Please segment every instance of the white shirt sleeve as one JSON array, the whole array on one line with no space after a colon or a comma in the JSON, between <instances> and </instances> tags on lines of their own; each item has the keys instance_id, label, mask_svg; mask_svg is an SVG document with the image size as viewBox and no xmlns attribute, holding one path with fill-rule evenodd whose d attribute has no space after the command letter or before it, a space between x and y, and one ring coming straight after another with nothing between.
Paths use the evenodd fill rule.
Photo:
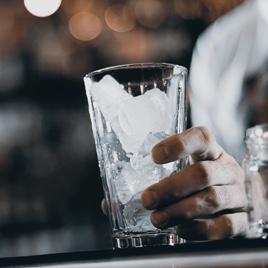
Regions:
<instances>
[{"instance_id":1,"label":"white shirt sleeve","mask_svg":"<svg viewBox=\"0 0 268 268\"><path fill-rule=\"evenodd\" d=\"M268 14L262 12L263 5L268 5L268 1L264 0L252 0L246 2L218 20L204 32L198 40L193 54L190 73L190 97L193 126L205 125L212 131L221 145L231 154L239 160L241 160L243 149L243 140L245 128L245 113L239 106L241 99L244 80L246 76L257 71L268 57Z\"/></svg>"}]
</instances>

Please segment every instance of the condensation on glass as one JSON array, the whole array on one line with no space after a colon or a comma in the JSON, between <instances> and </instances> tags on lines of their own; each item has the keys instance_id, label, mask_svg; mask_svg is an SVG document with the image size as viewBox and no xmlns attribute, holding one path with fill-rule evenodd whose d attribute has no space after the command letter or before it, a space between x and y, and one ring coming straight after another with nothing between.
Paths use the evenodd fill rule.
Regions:
<instances>
[{"instance_id":1,"label":"condensation on glass","mask_svg":"<svg viewBox=\"0 0 268 268\"><path fill-rule=\"evenodd\" d=\"M151 212L144 209L141 204L140 195L145 188L173 172L182 168L185 164L186 159L163 165L156 165L151 158L151 150L154 145L170 135L181 132L186 128L186 103L185 84L187 72L186 68L177 65L162 63L146 63L142 64L132 64L116 66L95 71L89 74L84 78L91 120L105 197L108 205L109 218L112 229L113 245L117 248L150 246L155 245L174 245L184 241L179 238L175 227L164 230L157 229L151 224L150 217Z\"/></svg>"}]
</instances>

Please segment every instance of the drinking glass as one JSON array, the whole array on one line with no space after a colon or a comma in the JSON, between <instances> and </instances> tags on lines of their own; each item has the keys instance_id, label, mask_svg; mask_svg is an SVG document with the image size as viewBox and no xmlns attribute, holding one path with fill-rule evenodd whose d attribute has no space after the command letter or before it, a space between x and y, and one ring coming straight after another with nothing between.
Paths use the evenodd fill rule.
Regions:
<instances>
[{"instance_id":1,"label":"drinking glass","mask_svg":"<svg viewBox=\"0 0 268 268\"><path fill-rule=\"evenodd\" d=\"M112 230L113 244L115 248L138 247L160 245L174 245L182 242L177 233L176 227L161 230L156 228L151 224L150 217L151 212L143 208L140 199L140 195L145 188L155 183L174 172L183 168L186 163L186 159L162 165L155 164L151 157L151 151L153 146L170 135L181 132L186 128L186 100L185 85L187 69L181 66L164 63L144 63L142 64L131 64L109 67L89 73L84 79L89 107L89 110L96 148L103 188L105 197L108 207L108 215Z\"/></svg>"},{"instance_id":2,"label":"drinking glass","mask_svg":"<svg viewBox=\"0 0 268 268\"><path fill-rule=\"evenodd\" d=\"M249 226L247 234L246 234L248 238L262 238L267 239L268 235L268 124L263 124L261 125L257 125L251 128L247 129L246 134L245 140L247 148L246 154L243 161L243 167L245 172L246 178L246 188L248 200L248 216Z\"/></svg>"}]
</instances>

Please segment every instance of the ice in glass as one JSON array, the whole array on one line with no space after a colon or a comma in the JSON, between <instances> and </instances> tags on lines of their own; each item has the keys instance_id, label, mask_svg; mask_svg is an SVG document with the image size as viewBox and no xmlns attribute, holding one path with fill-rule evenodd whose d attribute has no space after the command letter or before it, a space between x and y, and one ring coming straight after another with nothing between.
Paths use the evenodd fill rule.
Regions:
<instances>
[{"instance_id":1,"label":"ice in glass","mask_svg":"<svg viewBox=\"0 0 268 268\"><path fill-rule=\"evenodd\" d=\"M84 79L89 106L90 117L94 136L105 197L108 205L110 224L111 222L114 246L119 248L128 247L138 247L154 245L173 245L182 241L177 235L176 228L170 228L166 230L159 230L152 225L150 219L151 212L141 206L140 195L144 189L184 166L186 159L163 165L156 164L152 161L151 152L153 146L170 135L183 131L186 124L186 105L185 82L187 71L184 67L170 64L160 64L148 63L146 64L134 64L124 65L107 68L90 73Z\"/></svg>"}]
</instances>

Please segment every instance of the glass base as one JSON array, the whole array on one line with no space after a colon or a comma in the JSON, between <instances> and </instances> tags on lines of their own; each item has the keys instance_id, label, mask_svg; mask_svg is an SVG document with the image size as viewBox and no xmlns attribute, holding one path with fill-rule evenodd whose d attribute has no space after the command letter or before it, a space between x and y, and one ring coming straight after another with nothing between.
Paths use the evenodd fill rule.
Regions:
<instances>
[{"instance_id":1,"label":"glass base","mask_svg":"<svg viewBox=\"0 0 268 268\"><path fill-rule=\"evenodd\" d=\"M127 233L122 233L118 234L118 233L113 236L113 247L116 248L133 248L142 247L153 246L166 245L173 246L177 244L185 243L185 240L179 237L177 234L173 233L140 233L142 234L137 233L125 234Z\"/></svg>"}]
</instances>

